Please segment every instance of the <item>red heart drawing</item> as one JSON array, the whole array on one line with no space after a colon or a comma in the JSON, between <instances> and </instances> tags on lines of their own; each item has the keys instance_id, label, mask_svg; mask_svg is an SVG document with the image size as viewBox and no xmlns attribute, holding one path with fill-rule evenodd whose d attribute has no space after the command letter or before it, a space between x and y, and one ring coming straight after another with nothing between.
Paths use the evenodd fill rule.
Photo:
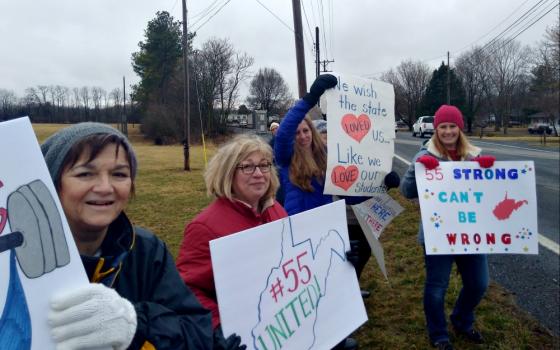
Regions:
<instances>
[{"instance_id":1,"label":"red heart drawing","mask_svg":"<svg viewBox=\"0 0 560 350\"><path fill-rule=\"evenodd\" d=\"M359 171L357 166L352 165L347 167L341 166L336 166L332 171L331 176L331 180L334 185L339 187L347 191L353 184L358 178Z\"/></svg>"},{"instance_id":2,"label":"red heart drawing","mask_svg":"<svg viewBox=\"0 0 560 350\"><path fill-rule=\"evenodd\" d=\"M343 116L341 123L343 130L351 137L360 143L363 138L369 131L371 126L371 122L369 118L366 114L362 114L357 117L353 114L350 113Z\"/></svg>"}]
</instances>

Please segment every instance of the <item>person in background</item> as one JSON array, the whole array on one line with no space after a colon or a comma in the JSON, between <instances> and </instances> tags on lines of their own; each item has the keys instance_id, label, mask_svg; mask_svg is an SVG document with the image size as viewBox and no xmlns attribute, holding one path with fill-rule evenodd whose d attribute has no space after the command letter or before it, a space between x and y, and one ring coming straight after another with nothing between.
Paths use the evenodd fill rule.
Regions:
<instances>
[{"instance_id":1,"label":"person in background","mask_svg":"<svg viewBox=\"0 0 560 350\"><path fill-rule=\"evenodd\" d=\"M484 296L489 281L487 259L486 255L428 255L424 253L426 276L424 291L424 309L430 343L436 348L448 350L453 348L448 334L444 302L453 262L455 262L462 279L463 285L450 318L451 322L456 334L474 343L483 343L483 337L474 327L474 310ZM416 155L404 176L400 188L403 195L408 198L418 198L416 183L414 162L422 163L428 171L438 168L440 161L477 161L482 168L488 168L493 166L495 158L491 156L480 156L481 150L470 143L463 132L464 125L462 113L457 107L449 105L443 105L436 111L434 121L435 133ZM421 222L419 228L419 242L424 246L424 236Z\"/></svg>"},{"instance_id":2,"label":"person in background","mask_svg":"<svg viewBox=\"0 0 560 350\"><path fill-rule=\"evenodd\" d=\"M317 119L312 121L314 126L319 134L320 137L322 141L325 146L327 145L327 124L326 120L321 119Z\"/></svg>"},{"instance_id":3,"label":"person in background","mask_svg":"<svg viewBox=\"0 0 560 350\"><path fill-rule=\"evenodd\" d=\"M272 164L272 149L262 138L252 135L239 135L226 144L220 147L209 163L204 175L207 193L215 198L213 202L194 218L186 227L176 263L180 274L184 282L195 294L204 307L212 311L212 324L215 329L220 329L220 318L214 281L209 244L209 241L280 219L287 217L286 210L273 198L279 185L276 171Z\"/></svg>"},{"instance_id":4,"label":"person in background","mask_svg":"<svg viewBox=\"0 0 560 350\"><path fill-rule=\"evenodd\" d=\"M269 143L269 144L273 150L274 148L274 143L277 130L279 126L279 123L275 122L272 122L270 125L269 129L272 135L270 140Z\"/></svg>"},{"instance_id":5,"label":"person in background","mask_svg":"<svg viewBox=\"0 0 560 350\"><path fill-rule=\"evenodd\" d=\"M85 269L91 283L53 296L50 303L51 309L48 317L52 335L58 349L106 348L125 349L239 349L240 337L232 336L226 341L221 334L213 334L210 313L202 307L190 290L183 284L165 244L151 232L133 225L123 211L134 192L137 163L135 152L125 136L112 127L98 123L80 123L60 130L46 140L41 147L43 154Z\"/></svg>"}]
</instances>

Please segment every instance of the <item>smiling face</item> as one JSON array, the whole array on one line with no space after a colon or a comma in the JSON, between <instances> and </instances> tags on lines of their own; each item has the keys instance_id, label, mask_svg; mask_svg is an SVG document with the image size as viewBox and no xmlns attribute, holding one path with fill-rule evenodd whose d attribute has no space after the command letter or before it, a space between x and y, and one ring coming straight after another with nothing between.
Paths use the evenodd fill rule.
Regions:
<instances>
[{"instance_id":1,"label":"smiling face","mask_svg":"<svg viewBox=\"0 0 560 350\"><path fill-rule=\"evenodd\" d=\"M232 193L233 197L246 203L257 209L260 201L267 192L270 185L271 176L270 167L264 173L258 166L261 165L271 164L270 159L266 158L261 152L253 152L238 164L238 168L235 169L232 186ZM240 168L247 165L257 165L255 171L251 174L247 174Z\"/></svg>"},{"instance_id":2,"label":"smiling face","mask_svg":"<svg viewBox=\"0 0 560 350\"><path fill-rule=\"evenodd\" d=\"M306 120L303 120L299 125L296 132L296 141L299 146L305 149L311 149L312 141L312 133L311 129Z\"/></svg>"},{"instance_id":3,"label":"smiling face","mask_svg":"<svg viewBox=\"0 0 560 350\"><path fill-rule=\"evenodd\" d=\"M117 148L116 144L110 143L94 159L88 162L89 154L87 150L82 153L75 164L66 167L61 173L59 196L70 227L80 249L80 243L94 242L98 240L100 245L109 226L122 211L128 202L132 186L131 171L126 152L122 147Z\"/></svg>"},{"instance_id":4,"label":"smiling face","mask_svg":"<svg viewBox=\"0 0 560 350\"><path fill-rule=\"evenodd\" d=\"M457 145L457 141L459 137L460 129L455 123L444 122L437 125L436 131L437 136L440 141L447 150L455 150Z\"/></svg>"}]
</instances>

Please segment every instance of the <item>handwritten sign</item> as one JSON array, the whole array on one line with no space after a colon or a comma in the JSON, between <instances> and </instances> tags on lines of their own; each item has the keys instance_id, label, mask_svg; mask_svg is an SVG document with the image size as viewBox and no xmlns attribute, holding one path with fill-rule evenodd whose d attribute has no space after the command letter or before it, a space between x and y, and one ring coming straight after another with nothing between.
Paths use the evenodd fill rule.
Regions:
<instances>
[{"instance_id":1,"label":"handwritten sign","mask_svg":"<svg viewBox=\"0 0 560 350\"><path fill-rule=\"evenodd\" d=\"M0 238L0 349L47 349L54 348L47 321L49 309L48 302L53 293L67 287L88 283L88 281L57 195L32 128L28 118L22 118L11 121L0 123Z\"/></svg>"},{"instance_id":2,"label":"handwritten sign","mask_svg":"<svg viewBox=\"0 0 560 350\"><path fill-rule=\"evenodd\" d=\"M384 254L383 248L379 240L380 235L389 223L404 210L399 204L386 193L375 195L371 198L361 203L351 206L354 213L370 246L372 252L382 272L387 280L387 272L385 267Z\"/></svg>"},{"instance_id":3,"label":"handwritten sign","mask_svg":"<svg viewBox=\"0 0 560 350\"><path fill-rule=\"evenodd\" d=\"M501 253L538 254L537 208L534 163L530 161L498 161L492 168L480 169L477 162L442 162L438 168L429 171L419 163L415 164L416 179L420 203L426 250L426 254L492 254Z\"/></svg>"},{"instance_id":4,"label":"handwritten sign","mask_svg":"<svg viewBox=\"0 0 560 350\"><path fill-rule=\"evenodd\" d=\"M249 349L261 350L286 349L330 349L366 321L367 317L354 268L345 258L345 253L349 248L344 201L339 201L210 242L213 270L222 326L225 336L235 332L239 334Z\"/></svg>"},{"instance_id":5,"label":"handwritten sign","mask_svg":"<svg viewBox=\"0 0 560 350\"><path fill-rule=\"evenodd\" d=\"M337 75L338 83L336 87L325 92L325 103L328 108L327 127L328 135L328 160L325 193L338 195L355 196L367 196L385 191L380 186L386 174L391 171L395 137L394 96L393 86L385 82L343 75Z\"/></svg>"}]
</instances>

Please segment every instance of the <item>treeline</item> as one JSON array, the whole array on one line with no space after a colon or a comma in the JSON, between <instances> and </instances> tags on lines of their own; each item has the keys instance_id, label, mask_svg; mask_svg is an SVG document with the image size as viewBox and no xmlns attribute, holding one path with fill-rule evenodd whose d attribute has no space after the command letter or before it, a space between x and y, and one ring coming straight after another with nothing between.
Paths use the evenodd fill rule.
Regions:
<instances>
[{"instance_id":1,"label":"treeline","mask_svg":"<svg viewBox=\"0 0 560 350\"><path fill-rule=\"evenodd\" d=\"M426 64L420 61L409 60L383 74L380 79L394 84L396 99L396 115L407 123L410 127L419 116L432 115L439 106L447 102L447 90L449 85L450 103L459 107L465 115L467 131L471 132L474 127L484 127L491 124L496 131L502 130L505 134L511 121L527 123L529 115L538 113L552 123L559 118L560 102L560 21L547 29L542 40L534 47L524 46L513 40L497 40L483 46L470 49L459 56L450 67L442 62L440 67L432 72Z\"/></svg>"},{"instance_id":2,"label":"treeline","mask_svg":"<svg viewBox=\"0 0 560 350\"><path fill-rule=\"evenodd\" d=\"M126 119L129 123L137 123L141 120L138 111L130 102L130 96L126 100L121 88L116 88L108 92L104 89L99 87L77 87L71 88L59 85L40 85L27 88L23 97L18 97L14 91L6 89L0 89L0 120L6 120L27 115L34 123L73 123L85 121L96 121L110 123L119 123Z\"/></svg>"}]
</instances>

